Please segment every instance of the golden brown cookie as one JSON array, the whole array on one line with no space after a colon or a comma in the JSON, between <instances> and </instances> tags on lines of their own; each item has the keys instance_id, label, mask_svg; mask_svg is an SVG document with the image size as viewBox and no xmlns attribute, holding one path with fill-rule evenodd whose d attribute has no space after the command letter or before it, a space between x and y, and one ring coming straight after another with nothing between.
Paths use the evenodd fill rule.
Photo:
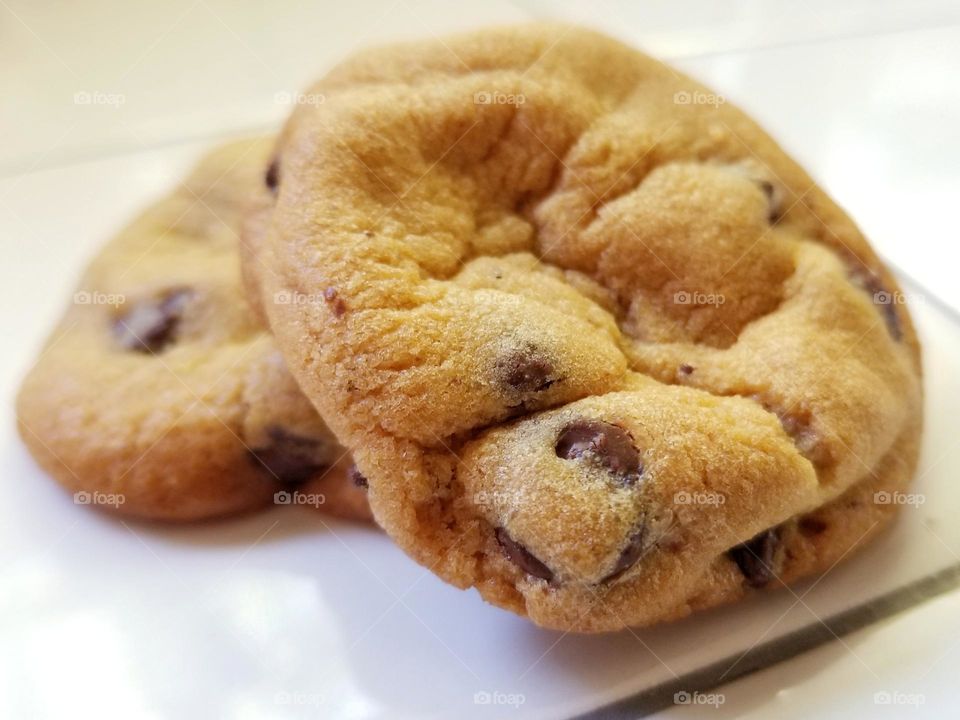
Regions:
<instances>
[{"instance_id":1,"label":"golden brown cookie","mask_svg":"<svg viewBox=\"0 0 960 720\"><path fill-rule=\"evenodd\" d=\"M298 108L285 131L273 173L279 190L260 253L249 263L277 341L300 385L355 454L377 520L405 551L443 578L548 627L599 632L665 620L829 568L874 533L896 506L873 503L873 493L900 489L912 476L921 424L920 347L896 283L851 220L752 120L684 75L604 36L574 28L534 24L361 52L311 88L325 103Z\"/></svg>"},{"instance_id":2,"label":"golden brown cookie","mask_svg":"<svg viewBox=\"0 0 960 720\"><path fill-rule=\"evenodd\" d=\"M364 519L370 516L364 492L349 476L350 459L294 382L273 342L250 311L241 290L237 247L239 227L250 197L261 188L272 139L236 142L212 152L176 190L141 214L103 249L86 270L71 305L20 389L17 406L20 433L36 460L83 504L91 504L131 516L167 520L193 520L243 511L272 502L309 504L336 515Z\"/></svg>"}]
</instances>

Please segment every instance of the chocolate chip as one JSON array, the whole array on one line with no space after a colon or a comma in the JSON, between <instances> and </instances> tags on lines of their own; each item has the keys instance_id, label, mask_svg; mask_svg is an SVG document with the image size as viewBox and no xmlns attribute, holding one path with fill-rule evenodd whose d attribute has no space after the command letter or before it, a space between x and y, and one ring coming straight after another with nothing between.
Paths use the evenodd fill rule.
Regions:
<instances>
[{"instance_id":1,"label":"chocolate chip","mask_svg":"<svg viewBox=\"0 0 960 720\"><path fill-rule=\"evenodd\" d=\"M525 346L501 358L496 365L497 375L501 382L515 392L524 393L540 392L549 388L557 379L553 365L542 353L532 346Z\"/></svg>"},{"instance_id":2,"label":"chocolate chip","mask_svg":"<svg viewBox=\"0 0 960 720\"><path fill-rule=\"evenodd\" d=\"M768 204L768 220L772 225L781 219L783 210L783 196L778 187L768 180L761 179L756 181L767 200Z\"/></svg>"},{"instance_id":3,"label":"chocolate chip","mask_svg":"<svg viewBox=\"0 0 960 720\"><path fill-rule=\"evenodd\" d=\"M272 475L285 484L299 484L328 467L328 448L326 444L318 440L293 433L282 427L273 425L266 429L269 440L267 445L251 450L254 460Z\"/></svg>"},{"instance_id":4,"label":"chocolate chip","mask_svg":"<svg viewBox=\"0 0 960 720\"><path fill-rule=\"evenodd\" d=\"M368 488L368 480L359 470L355 464L352 464L349 469L348 474L350 479L355 486L364 489Z\"/></svg>"},{"instance_id":5,"label":"chocolate chip","mask_svg":"<svg viewBox=\"0 0 960 720\"><path fill-rule=\"evenodd\" d=\"M569 424L561 431L556 442L555 449L557 456L569 460L582 459L588 462L597 462L624 485L632 485L638 482L643 469L639 453L629 433L621 427L603 421L591 419L578 419Z\"/></svg>"},{"instance_id":6,"label":"chocolate chip","mask_svg":"<svg viewBox=\"0 0 960 720\"><path fill-rule=\"evenodd\" d=\"M899 316L895 307L892 303L884 304L882 311L890 334L893 339L897 341L902 340L903 335L901 323Z\"/></svg>"},{"instance_id":7,"label":"chocolate chip","mask_svg":"<svg viewBox=\"0 0 960 720\"><path fill-rule=\"evenodd\" d=\"M507 558L529 575L549 581L553 579L553 572L524 547L512 539L504 528L497 528L495 532L496 539Z\"/></svg>"},{"instance_id":8,"label":"chocolate chip","mask_svg":"<svg viewBox=\"0 0 960 720\"><path fill-rule=\"evenodd\" d=\"M619 578L636 563L645 552L651 547L650 536L646 522L643 522L639 527L629 538L624 548L610 573L601 582L610 582Z\"/></svg>"},{"instance_id":9,"label":"chocolate chip","mask_svg":"<svg viewBox=\"0 0 960 720\"><path fill-rule=\"evenodd\" d=\"M781 409L777 403L769 401L759 394L753 394L749 397L760 404L767 411L776 414L784 431L791 439L799 452L819 469L833 464L833 458L830 449L819 432L814 429L812 417L808 411L799 410L795 412L788 412Z\"/></svg>"},{"instance_id":10,"label":"chocolate chip","mask_svg":"<svg viewBox=\"0 0 960 720\"><path fill-rule=\"evenodd\" d=\"M750 180L763 194L767 202L767 219L769 223L774 224L783 218L784 211L785 189L778 183L772 181L762 176L769 174L769 167L766 173L751 162L742 162L727 167L741 177Z\"/></svg>"},{"instance_id":11,"label":"chocolate chip","mask_svg":"<svg viewBox=\"0 0 960 720\"><path fill-rule=\"evenodd\" d=\"M346 305L344 301L339 295L338 291L333 287L329 287L325 289L323 294L324 298L330 306L333 313L336 317L341 317L346 311Z\"/></svg>"},{"instance_id":12,"label":"chocolate chip","mask_svg":"<svg viewBox=\"0 0 960 720\"><path fill-rule=\"evenodd\" d=\"M832 463L832 457L829 448L823 441L822 437L813 429L810 417L798 414L777 412L784 431L791 437L799 453L809 460L817 467L824 467Z\"/></svg>"},{"instance_id":13,"label":"chocolate chip","mask_svg":"<svg viewBox=\"0 0 960 720\"><path fill-rule=\"evenodd\" d=\"M776 552L780 543L780 531L778 526L760 533L748 541L729 550L728 555L737 565L742 573L748 586L755 588L761 588L765 586L777 576L774 567Z\"/></svg>"},{"instance_id":14,"label":"chocolate chip","mask_svg":"<svg viewBox=\"0 0 960 720\"><path fill-rule=\"evenodd\" d=\"M688 376L694 372L695 368L691 365L684 363L679 366L679 372L681 375Z\"/></svg>"},{"instance_id":15,"label":"chocolate chip","mask_svg":"<svg viewBox=\"0 0 960 720\"><path fill-rule=\"evenodd\" d=\"M266 187L272 192L276 193L279 185L280 167L279 158L274 158L270 163L265 173L264 180Z\"/></svg>"},{"instance_id":16,"label":"chocolate chip","mask_svg":"<svg viewBox=\"0 0 960 720\"><path fill-rule=\"evenodd\" d=\"M188 289L180 288L167 291L161 298L138 302L128 309L114 321L112 331L117 341L124 349L147 353L158 353L168 346L175 338L176 330L188 301L193 292Z\"/></svg>"},{"instance_id":17,"label":"chocolate chip","mask_svg":"<svg viewBox=\"0 0 960 720\"><path fill-rule=\"evenodd\" d=\"M878 273L868 268L857 258L849 258L850 276L853 281L858 284L869 294L874 305L878 307L884 318L889 333L894 340L899 341L903 339L903 327L897 309L898 296L887 290Z\"/></svg>"},{"instance_id":18,"label":"chocolate chip","mask_svg":"<svg viewBox=\"0 0 960 720\"><path fill-rule=\"evenodd\" d=\"M815 517L801 517L798 522L798 526L801 532L808 536L814 536L819 535L826 531L828 527L827 523L824 521Z\"/></svg>"}]
</instances>

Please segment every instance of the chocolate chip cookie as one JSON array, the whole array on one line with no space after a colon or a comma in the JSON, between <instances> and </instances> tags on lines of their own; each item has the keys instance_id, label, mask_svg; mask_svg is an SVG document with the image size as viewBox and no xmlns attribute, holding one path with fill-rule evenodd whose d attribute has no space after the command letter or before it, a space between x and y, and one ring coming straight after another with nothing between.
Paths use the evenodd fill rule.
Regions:
<instances>
[{"instance_id":1,"label":"chocolate chip cookie","mask_svg":"<svg viewBox=\"0 0 960 720\"><path fill-rule=\"evenodd\" d=\"M247 260L277 342L304 391L355 453L376 518L405 551L447 581L552 628L590 632L656 623L825 570L866 542L896 509L873 498L905 486L915 469L922 405L919 343L904 303L899 288L851 219L745 114L691 79L609 38L575 28L537 24L364 51L337 67L310 90L326 101L297 108L284 133L270 176L274 200L258 255Z\"/></svg>"},{"instance_id":2,"label":"chocolate chip cookie","mask_svg":"<svg viewBox=\"0 0 960 720\"><path fill-rule=\"evenodd\" d=\"M235 513L273 502L312 505L334 514L367 519L366 493L350 477L351 460L294 382L272 340L245 303L239 275L238 234L248 199L263 185L272 139L235 142L211 153L177 189L144 212L107 245L86 270L70 306L22 386L17 405L20 432L30 451L44 468L75 495L76 501L132 516L166 520L191 520Z\"/></svg>"}]
</instances>

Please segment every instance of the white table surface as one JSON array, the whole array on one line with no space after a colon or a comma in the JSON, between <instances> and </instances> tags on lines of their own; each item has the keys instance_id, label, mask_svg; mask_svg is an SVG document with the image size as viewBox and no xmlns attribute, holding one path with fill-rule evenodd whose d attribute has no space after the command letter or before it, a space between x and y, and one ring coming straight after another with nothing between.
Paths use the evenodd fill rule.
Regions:
<instances>
[{"instance_id":1,"label":"white table surface","mask_svg":"<svg viewBox=\"0 0 960 720\"><path fill-rule=\"evenodd\" d=\"M297 90L356 45L547 16L589 23L671 61L755 115L855 217L882 254L931 293L930 306L917 308L933 375L925 492L937 501L926 508L916 562L902 564L902 571L960 562L955 481L960 468L954 416L960 397L950 371L960 359L960 327L932 304L932 293L960 311L954 208L960 197L960 5L946 0L748 1L727 5L704 0L632 2L442 2L250 3L209 0L62 3L0 0L0 244L0 288L6 343L0 357L0 399L6 408L38 345L62 309L84 260L131 214L174 182L207 146L222 138L275 128L288 110L277 94ZM712 614L677 629L591 640L540 632L427 575L375 533L282 509L244 520L176 532L109 520L79 509L36 470L17 439L9 411L0 432L0 470L6 483L0 511L0 717L418 717L550 717L582 711L633 686L636 676L609 659L635 658L639 674L656 664L641 643L689 661L679 646L703 637L704 652L723 649L723 631L741 621L742 610ZM957 717L960 713L955 671L960 657L960 592L954 591L786 662L720 687L720 707L677 706L665 717ZM479 706L450 687L518 694L528 688L525 705ZM845 583L858 587L857 567L843 567L815 589L827 609ZM493 667L499 652L530 669L517 682L502 682ZM809 622L811 617L786 615L785 625ZM887 693L893 704L879 704L875 693ZM448 666L438 678L430 663Z\"/></svg>"}]
</instances>

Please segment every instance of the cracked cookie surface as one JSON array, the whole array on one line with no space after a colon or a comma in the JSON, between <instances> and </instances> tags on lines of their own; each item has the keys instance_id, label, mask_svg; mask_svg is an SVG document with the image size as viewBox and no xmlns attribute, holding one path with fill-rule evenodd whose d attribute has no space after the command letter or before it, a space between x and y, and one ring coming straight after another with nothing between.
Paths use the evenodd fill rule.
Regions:
<instances>
[{"instance_id":1,"label":"cracked cookie surface","mask_svg":"<svg viewBox=\"0 0 960 720\"><path fill-rule=\"evenodd\" d=\"M525 26L364 51L343 63L311 89L326 102L297 109L278 144L272 212L249 265L277 340L300 384L355 453L377 520L406 552L446 580L552 628L596 632L670 619L827 568L864 542L894 511L871 501L871 493L903 487L913 473L921 424L920 349L906 307L876 300L900 290L848 216L756 124L731 105L682 102L709 92L689 78L613 40L572 27ZM275 302L294 295L306 302Z\"/></svg>"},{"instance_id":2,"label":"cracked cookie surface","mask_svg":"<svg viewBox=\"0 0 960 720\"><path fill-rule=\"evenodd\" d=\"M130 516L167 520L192 520L239 512L272 502L276 492L288 491L291 503L303 499L332 514L365 519L370 516L364 492L347 477L351 460L296 385L274 343L247 306L240 284L238 234L249 197L260 190L272 139L234 142L211 153L170 195L151 206L104 247L85 271L74 299L22 386L17 405L20 433L37 462L81 500Z\"/></svg>"}]
</instances>

